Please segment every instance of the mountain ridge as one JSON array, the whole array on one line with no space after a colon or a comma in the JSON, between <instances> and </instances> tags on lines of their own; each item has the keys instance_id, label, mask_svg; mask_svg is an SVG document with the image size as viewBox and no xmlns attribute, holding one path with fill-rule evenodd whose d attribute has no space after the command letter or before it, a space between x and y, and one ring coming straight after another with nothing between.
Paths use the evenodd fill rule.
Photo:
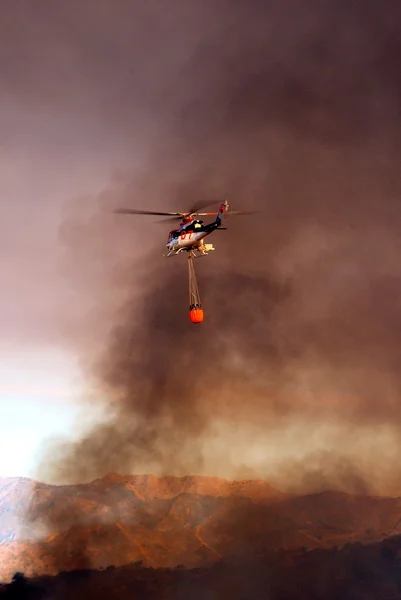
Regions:
<instances>
[{"instance_id":1,"label":"mountain ridge","mask_svg":"<svg viewBox=\"0 0 401 600\"><path fill-rule=\"evenodd\" d=\"M15 571L23 571L30 577L83 568L105 568L111 564L116 566L139 561L152 568L173 568L180 564L190 568L212 564L223 557L267 549L328 548L356 541L367 543L383 540L401 519L401 498L353 495L344 492L330 491L301 495L283 493L262 480L232 480L196 475L182 477L109 473L88 483L54 486L25 478L0 478L0 580L9 580Z\"/></svg>"}]
</instances>

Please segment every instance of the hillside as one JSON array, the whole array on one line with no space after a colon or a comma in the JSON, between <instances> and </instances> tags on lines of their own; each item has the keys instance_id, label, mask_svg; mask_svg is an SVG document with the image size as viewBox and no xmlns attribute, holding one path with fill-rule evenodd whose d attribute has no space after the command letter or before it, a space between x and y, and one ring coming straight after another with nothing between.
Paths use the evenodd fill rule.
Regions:
<instances>
[{"instance_id":1,"label":"hillside","mask_svg":"<svg viewBox=\"0 0 401 600\"><path fill-rule=\"evenodd\" d=\"M185 477L123 476L111 474L90 483L72 486L51 486L25 479L0 479L0 579L8 582L16 571L22 571L29 577L77 569L97 569L143 561L144 566L156 568L171 568L180 565L190 568L211 565L222 559L269 549L328 548L355 541L366 543L378 541L398 530L394 527L401 518L401 498L385 498L356 496L335 492L296 496L285 495L262 481L230 481L204 477Z\"/></svg>"},{"instance_id":2,"label":"hillside","mask_svg":"<svg viewBox=\"0 0 401 600\"><path fill-rule=\"evenodd\" d=\"M54 577L45 577L29 580L18 574L10 585L0 586L0 599L37 600L56 598L60 600L125 600L129 598L133 600L206 600L312 600L398 600L401 596L401 536L395 536L381 542L364 546L358 543L345 545L341 550L316 549L312 551L300 550L296 551L284 550L254 553L250 550L246 556L218 561L213 566L193 569L151 569L136 565L127 565L118 568L112 567L102 571L86 570L62 573Z\"/></svg>"}]
</instances>

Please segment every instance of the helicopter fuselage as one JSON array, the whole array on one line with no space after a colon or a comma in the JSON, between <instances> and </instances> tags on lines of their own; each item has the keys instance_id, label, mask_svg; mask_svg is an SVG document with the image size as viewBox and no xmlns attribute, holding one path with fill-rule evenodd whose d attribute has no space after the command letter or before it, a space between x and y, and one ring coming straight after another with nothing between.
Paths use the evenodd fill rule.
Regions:
<instances>
[{"instance_id":1,"label":"helicopter fuselage","mask_svg":"<svg viewBox=\"0 0 401 600\"><path fill-rule=\"evenodd\" d=\"M219 214L219 218L214 222L204 225L203 221L195 220L185 223L179 228L170 232L167 247L168 253L166 257L186 251L199 251L202 255L206 255L210 251L214 250L213 244L205 244L204 239L218 228L223 229L220 227L221 219Z\"/></svg>"}]
</instances>

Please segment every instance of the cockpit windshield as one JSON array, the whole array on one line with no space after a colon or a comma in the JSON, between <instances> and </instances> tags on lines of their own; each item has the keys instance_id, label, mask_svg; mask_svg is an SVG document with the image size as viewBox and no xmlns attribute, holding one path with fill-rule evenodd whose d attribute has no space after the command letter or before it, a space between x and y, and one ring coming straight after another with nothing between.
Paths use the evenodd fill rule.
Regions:
<instances>
[{"instance_id":1,"label":"cockpit windshield","mask_svg":"<svg viewBox=\"0 0 401 600\"><path fill-rule=\"evenodd\" d=\"M178 238L179 233L178 230L172 230L169 234L168 241L170 241L176 238Z\"/></svg>"}]
</instances>

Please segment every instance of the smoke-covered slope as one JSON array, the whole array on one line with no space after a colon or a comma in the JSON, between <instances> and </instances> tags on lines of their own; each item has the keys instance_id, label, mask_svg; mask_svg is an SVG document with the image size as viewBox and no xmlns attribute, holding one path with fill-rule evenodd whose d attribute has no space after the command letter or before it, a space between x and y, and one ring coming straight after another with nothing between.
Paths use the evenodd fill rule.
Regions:
<instances>
[{"instance_id":1,"label":"smoke-covered slope","mask_svg":"<svg viewBox=\"0 0 401 600\"><path fill-rule=\"evenodd\" d=\"M300 496L284 494L262 481L230 481L204 477L185 477L123 476L112 474L89 483L72 486L51 486L25 479L3 479L1 483L0 550L1 578L8 581L16 571L23 571L28 576L56 574L60 571L87 568L102 569L112 564L118 566L139 561L148 567L163 568L179 566L194 567L213 564L220 559L268 549L327 548L353 541L370 542L382 539L394 532L401 517L401 499L350 495L336 491Z\"/></svg>"}]
</instances>

